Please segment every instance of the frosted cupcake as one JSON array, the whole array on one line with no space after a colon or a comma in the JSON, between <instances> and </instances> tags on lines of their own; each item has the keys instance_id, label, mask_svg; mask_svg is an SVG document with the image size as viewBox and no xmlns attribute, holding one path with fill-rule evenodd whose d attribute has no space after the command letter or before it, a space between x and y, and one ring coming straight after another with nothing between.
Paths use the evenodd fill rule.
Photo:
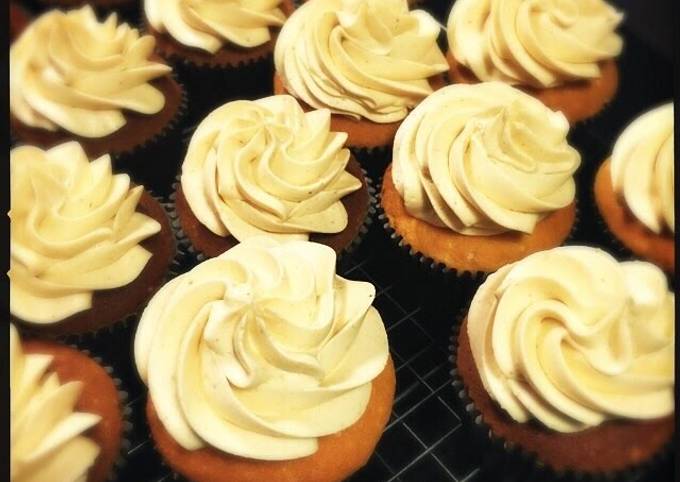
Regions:
<instances>
[{"instance_id":1,"label":"frosted cupcake","mask_svg":"<svg viewBox=\"0 0 680 482\"><path fill-rule=\"evenodd\" d=\"M569 471L576 476L621 476L652 462L671 440L674 428L674 294L670 292L663 272L649 262L618 262L604 251L589 247L569 246L536 253L489 276L475 295L457 340L455 376L466 391L465 402L473 405L469 420L479 431L480 439L504 442L503 447L514 446L534 460L533 469L541 473L535 480L552 480L555 472ZM554 472L546 475L545 466Z\"/></svg>"},{"instance_id":2,"label":"frosted cupcake","mask_svg":"<svg viewBox=\"0 0 680 482\"><path fill-rule=\"evenodd\" d=\"M674 272L675 266L674 222L674 103L668 103L643 114L636 119L621 133L614 146L611 157L601 165L596 176L594 190L597 207L608 228L619 241L636 255L654 262L668 272Z\"/></svg>"},{"instance_id":3,"label":"frosted cupcake","mask_svg":"<svg viewBox=\"0 0 680 482\"><path fill-rule=\"evenodd\" d=\"M581 121L598 113L615 95L618 84L618 71L615 59L622 51L622 40L615 32L624 15L602 0L577 1L529 0L514 1L506 0L458 0L454 5L449 15L447 31L449 46L450 80L455 83L470 83L490 81L499 81L517 86L538 98L551 109L562 111L571 123Z\"/></svg>"},{"instance_id":4,"label":"frosted cupcake","mask_svg":"<svg viewBox=\"0 0 680 482\"><path fill-rule=\"evenodd\" d=\"M10 152L11 207L10 212L10 312L13 320L32 330L49 335L63 335L95 331L123 320L136 312L163 281L175 254L174 240L165 211L155 199L141 186L132 186L128 174L112 174L110 157L106 155L90 162L81 146L75 142L69 142L45 151L33 146L17 147Z\"/></svg>"},{"instance_id":5,"label":"frosted cupcake","mask_svg":"<svg viewBox=\"0 0 680 482\"><path fill-rule=\"evenodd\" d=\"M344 480L368 461L390 416L395 386L394 369L390 358L384 325L377 310L371 306L376 290L370 283L346 280L335 274L335 252L326 246L304 241L280 243L271 238L259 237L246 240L217 258L209 259L165 285L150 302L141 318L135 338L135 360L140 376L149 389L147 415L154 443L171 469L196 482L220 480L241 481L266 480L289 481L314 480L318 482Z\"/></svg>"},{"instance_id":6,"label":"frosted cupcake","mask_svg":"<svg viewBox=\"0 0 680 482\"><path fill-rule=\"evenodd\" d=\"M487 273L534 252L560 245L568 236L575 221L575 184L573 175L580 163L580 154L566 142L569 125L563 114L551 111L535 98L503 83L490 82L473 85L459 84L445 87L425 99L406 119L400 127L395 139L392 164L385 172L381 193L381 206L384 212L387 230L394 231L395 238L419 256L431 259L433 267L439 265L454 272Z\"/></svg>"},{"instance_id":7,"label":"frosted cupcake","mask_svg":"<svg viewBox=\"0 0 680 482\"><path fill-rule=\"evenodd\" d=\"M239 242L254 236L266 235L280 239L312 240L328 245L340 254L358 238L369 219L370 196L367 182L360 167L345 145L347 133L332 131L331 113L326 109L305 112L292 96L279 95L253 101L236 101L225 104L208 115L198 126L191 139L182 167L181 182L176 191L176 208L182 230L196 251L210 257L220 254Z\"/></svg>"},{"instance_id":8,"label":"frosted cupcake","mask_svg":"<svg viewBox=\"0 0 680 482\"><path fill-rule=\"evenodd\" d=\"M409 11L407 0L310 0L296 10L283 27L274 54L276 72L274 93L289 93L304 103L305 108L328 109L332 112L332 129L348 133L348 146L358 148L386 148L391 144L398 126L412 108L444 83L441 73L447 70L446 60L436 43L440 30L439 24L427 13L421 10Z\"/></svg>"}]
</instances>

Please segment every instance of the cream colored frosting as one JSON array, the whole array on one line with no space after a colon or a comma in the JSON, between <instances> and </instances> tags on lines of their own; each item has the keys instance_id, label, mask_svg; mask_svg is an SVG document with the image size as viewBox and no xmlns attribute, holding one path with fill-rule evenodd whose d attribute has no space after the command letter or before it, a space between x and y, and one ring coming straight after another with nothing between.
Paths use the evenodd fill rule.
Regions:
<instances>
[{"instance_id":1,"label":"cream colored frosting","mask_svg":"<svg viewBox=\"0 0 680 482\"><path fill-rule=\"evenodd\" d=\"M247 48L255 47L268 42L271 38L269 27L280 27L286 19L285 15L279 7L280 0L144 0L144 10L148 22L158 32L167 33L180 44L214 53L221 49L226 42L237 46Z\"/></svg>"},{"instance_id":2,"label":"cream colored frosting","mask_svg":"<svg viewBox=\"0 0 680 482\"><path fill-rule=\"evenodd\" d=\"M579 153L567 143L568 122L561 112L553 112L537 100L519 90L498 81L471 85L459 84L444 87L427 98L412 111L399 128L395 138L393 153L393 180L410 214L431 224L469 235L491 235L506 231L532 232L537 224L544 216L573 202L575 193L573 174L580 164Z\"/></svg>"},{"instance_id":3,"label":"cream colored frosting","mask_svg":"<svg viewBox=\"0 0 680 482\"><path fill-rule=\"evenodd\" d=\"M284 460L308 456L317 450L319 437L335 434L355 423L365 411L372 391L371 381L383 371L388 357L387 337L380 315L372 305L376 289L369 283L348 280L335 275L336 256L333 250L323 245L304 241L279 242L269 237L249 238L216 258L209 259L169 282L152 298L140 321L134 341L134 356L139 374L148 387L151 399L163 425L176 442L189 451L209 447L234 455L261 460Z\"/></svg>"},{"instance_id":4,"label":"cream colored frosting","mask_svg":"<svg viewBox=\"0 0 680 482\"><path fill-rule=\"evenodd\" d=\"M569 246L536 253L518 262L505 266L488 278L475 295L468 314L468 333L474 360L486 391L517 423L535 419L550 429L561 432L574 432L598 425L610 419L647 420L671 415L674 410L674 294L670 292L663 272L650 263L636 261L619 263L604 251L592 247Z\"/></svg>"},{"instance_id":5,"label":"cream colored frosting","mask_svg":"<svg viewBox=\"0 0 680 482\"><path fill-rule=\"evenodd\" d=\"M410 109L433 91L427 79L448 69L445 58L435 43L441 27L426 11L418 10L409 12L407 0L310 0L297 9L282 28L275 49L275 66L288 92L315 108L327 108L336 113L358 118L362 117L378 123L396 122L404 118Z\"/></svg>"},{"instance_id":6,"label":"cream colored frosting","mask_svg":"<svg viewBox=\"0 0 680 482\"><path fill-rule=\"evenodd\" d=\"M112 14L103 22L99 23L90 5L76 10L67 11L51 10L37 18L10 47L10 112L26 126L54 131L62 129L76 135L89 138L100 138L119 130L126 122L123 109L142 114L155 114L165 106L164 95L148 82L171 72L170 67L149 60L155 45L155 39L149 35L142 36L126 23L118 24L116 14Z\"/></svg>"},{"instance_id":7,"label":"cream colored frosting","mask_svg":"<svg viewBox=\"0 0 680 482\"><path fill-rule=\"evenodd\" d=\"M100 451L99 446L85 435L86 431L97 424L102 418L98 415L75 411L82 388L82 382L73 381L62 384L57 373L48 370L53 356L42 354L24 354L17 329L10 323L10 350L9 354L10 370L10 482L43 482L48 481L71 482L85 482L89 471Z\"/></svg>"},{"instance_id":8,"label":"cream colored frosting","mask_svg":"<svg viewBox=\"0 0 680 482\"><path fill-rule=\"evenodd\" d=\"M623 132L615 143L611 159L611 168L612 184L615 192L625 203L637 219L653 232L659 234L666 228L674 233L674 104L671 102L651 110L635 119Z\"/></svg>"},{"instance_id":9,"label":"cream colored frosting","mask_svg":"<svg viewBox=\"0 0 680 482\"><path fill-rule=\"evenodd\" d=\"M622 49L622 39L615 32L624 15L602 0L457 0L450 12L447 29L449 48L457 61L470 69L480 81L498 80L506 83L526 85L543 88L557 86L573 80L596 78L600 76L599 62L618 56Z\"/></svg>"},{"instance_id":10,"label":"cream colored frosting","mask_svg":"<svg viewBox=\"0 0 680 482\"><path fill-rule=\"evenodd\" d=\"M160 223L135 210L143 191L142 185L131 188L128 174L112 174L110 156L106 155L90 162L78 142L68 142L46 151L30 146L17 147L10 152L11 207L10 214L10 312L21 320L42 324L54 323L91 307L93 291L120 287L134 281L153 254L140 246L140 242L160 231Z\"/></svg>"},{"instance_id":11,"label":"cream colored frosting","mask_svg":"<svg viewBox=\"0 0 680 482\"><path fill-rule=\"evenodd\" d=\"M349 150L343 147L348 134L330 131L330 112L326 109L305 113L292 96L280 95L252 101L241 100L227 103L210 114L200 124L193 135L182 168L182 190L193 212L203 225L219 236L232 235L240 241L252 236L264 234L291 239L308 239L309 233L338 233L347 227L348 214L340 198L361 188L361 181L344 170L351 156Z\"/></svg>"}]
</instances>

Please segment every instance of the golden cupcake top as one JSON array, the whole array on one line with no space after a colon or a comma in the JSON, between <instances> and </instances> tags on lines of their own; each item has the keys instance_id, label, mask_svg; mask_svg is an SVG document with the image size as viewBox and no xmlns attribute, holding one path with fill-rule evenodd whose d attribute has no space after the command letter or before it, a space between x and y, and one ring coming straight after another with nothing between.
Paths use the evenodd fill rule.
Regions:
<instances>
[{"instance_id":1,"label":"golden cupcake top","mask_svg":"<svg viewBox=\"0 0 680 482\"><path fill-rule=\"evenodd\" d=\"M33 21L10 47L10 113L26 126L52 131L63 130L75 135L88 138L101 138L115 132L126 124L125 111L148 115L158 113L166 105L163 93L151 84L152 80L169 74L171 67L151 60L156 41L149 35L140 36L139 32L125 23L119 23L115 13L100 23L90 5L75 11L50 10Z\"/></svg>"}]
</instances>

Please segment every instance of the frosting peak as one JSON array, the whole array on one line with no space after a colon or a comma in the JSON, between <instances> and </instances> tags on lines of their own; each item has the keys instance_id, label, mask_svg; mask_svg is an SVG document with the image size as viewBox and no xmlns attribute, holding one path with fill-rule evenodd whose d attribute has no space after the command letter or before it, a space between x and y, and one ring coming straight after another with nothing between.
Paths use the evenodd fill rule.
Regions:
<instances>
[{"instance_id":1,"label":"frosting peak","mask_svg":"<svg viewBox=\"0 0 680 482\"><path fill-rule=\"evenodd\" d=\"M221 236L232 235L240 241L256 235L267 234L277 238L308 239L309 233L338 233L347 227L348 215L340 199L361 187L361 181L345 171L351 153L344 146L348 134L330 131L330 112L326 109L305 113L293 96L280 95L257 100L230 102L215 110L204 119L193 134L182 168L182 190L195 216L214 233Z\"/></svg>"},{"instance_id":2,"label":"frosting peak","mask_svg":"<svg viewBox=\"0 0 680 482\"><path fill-rule=\"evenodd\" d=\"M248 239L219 256L206 261L168 283L152 298L141 318L135 338L135 361L142 380L148 385L151 399L166 430L185 449L194 450L209 446L233 455L263 460L285 460L307 456L317 451L317 438L339 432L356 422L366 409L371 393L371 383L384 369L388 356L387 336L380 315L371 305L376 293L372 284L347 280L335 274L335 252L326 246L302 241L278 242L267 236Z\"/></svg>"},{"instance_id":3,"label":"frosting peak","mask_svg":"<svg viewBox=\"0 0 680 482\"><path fill-rule=\"evenodd\" d=\"M310 0L297 9L282 28L276 45L274 57L276 69L288 92L315 108L328 108L334 113L347 115L358 119L362 117L378 123L396 122L404 118L410 109L433 91L427 79L447 70L446 61L436 42L440 27L429 14L421 10L409 11L407 0Z\"/></svg>"},{"instance_id":4,"label":"frosting peak","mask_svg":"<svg viewBox=\"0 0 680 482\"><path fill-rule=\"evenodd\" d=\"M457 0L451 10L448 21L448 36L449 48L457 61L470 69L480 81L496 80L511 84L518 84L544 88L557 86L571 80L597 78L600 74L598 62L616 57L622 50L622 39L614 32L624 16L602 0Z\"/></svg>"},{"instance_id":5,"label":"frosting peak","mask_svg":"<svg viewBox=\"0 0 680 482\"><path fill-rule=\"evenodd\" d=\"M569 246L536 253L518 262L505 266L488 278L475 295L468 314L467 327L473 357L484 386L490 396L516 421L525 422L534 418L550 429L562 432L580 431L617 418L644 420L663 417L674 412L674 294L669 291L665 275L652 264L637 261L620 263L603 251L591 247Z\"/></svg>"},{"instance_id":6,"label":"frosting peak","mask_svg":"<svg viewBox=\"0 0 680 482\"><path fill-rule=\"evenodd\" d=\"M457 84L440 89L418 105L403 122L396 134L393 153L393 179L407 210L412 215L434 225L446 227L460 233L474 235L490 235L511 230L531 233L536 225L544 216L573 202L575 193L573 174L580 164L580 155L566 141L569 125L561 112L553 112L537 100L519 90L498 82L469 85Z\"/></svg>"},{"instance_id":7,"label":"frosting peak","mask_svg":"<svg viewBox=\"0 0 680 482\"><path fill-rule=\"evenodd\" d=\"M127 24L118 24L116 14L112 14L103 22L99 23L90 5L77 10L67 11L51 10L37 18L10 47L10 109L12 114L25 125L52 131L62 129L76 135L89 138L104 137L120 129L126 122L122 110L129 110L142 114L155 114L163 108L165 101L163 94L148 82L171 72L170 66L150 61L156 43L151 35L142 36Z\"/></svg>"},{"instance_id":8,"label":"frosting peak","mask_svg":"<svg viewBox=\"0 0 680 482\"><path fill-rule=\"evenodd\" d=\"M635 119L623 132L615 143L611 159L611 169L612 183L614 190L637 219L653 232L659 234L666 228L674 233L674 104L671 102L651 110Z\"/></svg>"},{"instance_id":9,"label":"frosting peak","mask_svg":"<svg viewBox=\"0 0 680 482\"><path fill-rule=\"evenodd\" d=\"M11 208L10 213L10 310L13 315L25 321L44 324L57 322L91 307L93 290L118 288L132 282L144 268L152 254L140 246L140 242L160 231L160 223L135 210L143 190L142 185L130 189L129 175L112 173L110 156L106 155L90 162L78 142L69 142L45 151L31 146L16 147L10 151Z\"/></svg>"}]
</instances>

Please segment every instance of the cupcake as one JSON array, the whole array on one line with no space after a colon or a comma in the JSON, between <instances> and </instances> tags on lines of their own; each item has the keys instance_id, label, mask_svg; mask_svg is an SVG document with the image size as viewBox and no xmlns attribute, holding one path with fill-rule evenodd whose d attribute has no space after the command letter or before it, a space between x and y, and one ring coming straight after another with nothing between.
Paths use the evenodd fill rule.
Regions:
<instances>
[{"instance_id":1,"label":"cupcake","mask_svg":"<svg viewBox=\"0 0 680 482\"><path fill-rule=\"evenodd\" d=\"M54 343L32 340L22 342L14 325L9 325L10 418L10 480L14 482L24 481L103 482L109 478L120 453L123 425L119 395L114 381L98 363L77 350Z\"/></svg>"},{"instance_id":2,"label":"cupcake","mask_svg":"<svg viewBox=\"0 0 680 482\"><path fill-rule=\"evenodd\" d=\"M105 155L90 162L81 146L72 141L45 151L33 146L23 146L10 150L11 209L10 214L10 310L13 320L33 331L52 336L91 332L118 322L135 313L165 279L175 254L174 240L166 214L160 204L141 186L133 186L127 174L112 174L110 157Z\"/></svg>"},{"instance_id":3,"label":"cupcake","mask_svg":"<svg viewBox=\"0 0 680 482\"><path fill-rule=\"evenodd\" d=\"M137 30L124 23L118 23L116 14L112 14L103 22L99 22L91 6L69 11L51 10L36 18L10 47L10 122L13 135L18 141L47 149L68 140L77 140L91 158L105 154L120 155L144 154L135 167L157 172L168 167L161 164L163 158L154 156L141 147L155 147L158 152L172 147L172 138L168 137L184 109L182 87L172 79L170 67L155 60L153 56L154 40L151 36L140 36ZM164 138L168 140L162 146L158 142ZM175 172L176 165L169 170Z\"/></svg>"},{"instance_id":4,"label":"cupcake","mask_svg":"<svg viewBox=\"0 0 680 482\"><path fill-rule=\"evenodd\" d=\"M669 273L675 272L674 215L674 106L672 102L653 109L637 118L625 129L615 143L611 157L601 165L596 175L594 190L596 205L607 227L614 237L634 254L655 263Z\"/></svg>"},{"instance_id":5,"label":"cupcake","mask_svg":"<svg viewBox=\"0 0 680 482\"><path fill-rule=\"evenodd\" d=\"M191 139L182 167L181 184L177 186L175 202L181 228L195 250L209 257L217 256L242 241L254 236L266 235L283 240L309 240L326 244L339 253L349 248L367 228L371 198L367 182L358 163L344 146L348 134L331 130L331 113L326 109L305 112L292 96L280 95L252 101L235 101L225 104L208 115L198 126Z\"/></svg>"},{"instance_id":6,"label":"cupcake","mask_svg":"<svg viewBox=\"0 0 680 482\"><path fill-rule=\"evenodd\" d=\"M271 93L272 54L279 30L294 9L293 0L270 0L260 1L240 0L225 2L210 0L142 0L147 31L156 38L156 50L164 58L174 63L188 87L192 97L191 102L192 118L200 119L216 107L233 98L233 94L246 95L250 98Z\"/></svg>"},{"instance_id":7,"label":"cupcake","mask_svg":"<svg viewBox=\"0 0 680 482\"><path fill-rule=\"evenodd\" d=\"M569 472L575 476L620 476L650 465L671 440L674 428L674 297L661 270L649 263L637 261L619 263L606 252L591 247L569 246L536 253L489 276L474 297L457 339L454 375L464 388L463 398L473 406L468 420L484 439L496 441L508 453L511 446L532 460L532 468L543 475L534 480L548 480L544 465L551 472Z\"/></svg>"},{"instance_id":8,"label":"cupcake","mask_svg":"<svg viewBox=\"0 0 680 482\"><path fill-rule=\"evenodd\" d=\"M489 81L498 81L517 86L536 97L553 110L561 110L572 124L595 115L614 97L618 84L618 71L615 59L622 51L622 40L615 32L624 15L602 0L562 1L457 0L450 12L447 31L449 47L447 58L450 64L449 77L452 83L473 83Z\"/></svg>"},{"instance_id":9,"label":"cupcake","mask_svg":"<svg viewBox=\"0 0 680 482\"><path fill-rule=\"evenodd\" d=\"M447 70L446 59L436 43L441 27L428 13L420 10L409 11L407 0L311 0L302 5L288 20L282 29L274 53L275 68L274 93L289 93L304 103L305 109L329 109L332 113L332 129L348 133L348 146L364 150L386 149L391 145L398 126L412 108L446 82L441 74Z\"/></svg>"},{"instance_id":10,"label":"cupcake","mask_svg":"<svg viewBox=\"0 0 680 482\"><path fill-rule=\"evenodd\" d=\"M383 321L374 306L375 288L370 283L347 280L335 274L335 253L329 247L305 241L280 242L266 236L248 239L218 257L207 260L164 286L152 299L141 317L134 342L135 363L142 379L149 389L147 415L153 441L167 464L178 473L195 482L226 480L234 482L274 480L282 482L343 480L367 463L389 418L394 395L395 377Z\"/></svg>"},{"instance_id":11,"label":"cupcake","mask_svg":"<svg viewBox=\"0 0 680 482\"><path fill-rule=\"evenodd\" d=\"M385 171L380 201L386 228L401 245L409 247L416 256L429 258L437 265L456 273L488 273L533 252L559 246L569 235L576 218L574 173L580 164L580 154L567 143L569 124L563 114L552 111L528 94L500 82L490 82L473 85L457 84L438 90L412 111L400 127L395 139L392 165Z\"/></svg>"}]
</instances>

